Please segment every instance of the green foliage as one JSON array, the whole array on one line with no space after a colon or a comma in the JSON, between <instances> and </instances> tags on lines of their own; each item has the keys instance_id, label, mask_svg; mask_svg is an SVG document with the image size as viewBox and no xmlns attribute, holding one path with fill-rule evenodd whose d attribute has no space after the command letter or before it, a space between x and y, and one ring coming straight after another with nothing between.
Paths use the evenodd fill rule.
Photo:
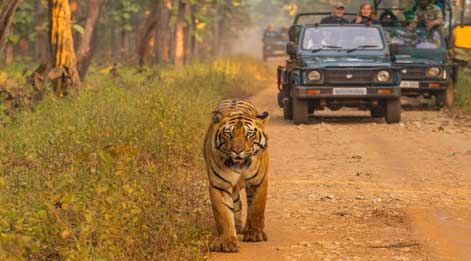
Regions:
<instances>
[{"instance_id":1,"label":"green foliage","mask_svg":"<svg viewBox=\"0 0 471 261\"><path fill-rule=\"evenodd\" d=\"M462 68L458 75L458 82L456 88L456 93L457 97L456 101L456 105L461 108L468 111L471 111L471 77L469 77L470 73L470 68Z\"/></svg>"},{"instance_id":2,"label":"green foliage","mask_svg":"<svg viewBox=\"0 0 471 261\"><path fill-rule=\"evenodd\" d=\"M84 34L85 30L81 25L77 24L73 24L72 26L72 30L73 30L81 34L82 35Z\"/></svg>"},{"instance_id":3,"label":"green foliage","mask_svg":"<svg viewBox=\"0 0 471 261\"><path fill-rule=\"evenodd\" d=\"M141 10L142 6L142 1L122 0L112 1L111 5L110 14L112 21L116 23L120 26L123 31L131 32L134 28L133 23L133 17L135 17L137 13Z\"/></svg>"},{"instance_id":4,"label":"green foliage","mask_svg":"<svg viewBox=\"0 0 471 261\"><path fill-rule=\"evenodd\" d=\"M206 255L209 230L212 225L209 203L207 196L207 183L201 153L201 146L211 112L217 102L224 97L250 95L260 88L271 72L256 61L240 58L188 65L183 71L147 69L143 74L132 68L119 68L120 77L113 79L103 74L104 70L92 69L85 88L78 95L58 100L49 96L36 107L34 112L21 112L6 126L0 125L0 253L1 260L9 258L38 260L51 259L158 260L197 259Z\"/></svg>"},{"instance_id":5,"label":"green foliage","mask_svg":"<svg viewBox=\"0 0 471 261\"><path fill-rule=\"evenodd\" d=\"M13 33L9 35L8 40L13 43L16 43L22 38L29 41L34 41L34 33L31 29L35 27L33 14L34 8L34 0L25 0L19 5L15 14L13 17L12 27L13 29Z\"/></svg>"}]
</instances>

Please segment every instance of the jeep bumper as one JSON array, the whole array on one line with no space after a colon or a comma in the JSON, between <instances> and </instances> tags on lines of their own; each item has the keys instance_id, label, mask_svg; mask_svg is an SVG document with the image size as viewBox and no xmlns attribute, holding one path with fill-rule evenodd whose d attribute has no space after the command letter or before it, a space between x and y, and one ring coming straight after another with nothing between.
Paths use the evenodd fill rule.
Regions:
<instances>
[{"instance_id":1,"label":"jeep bumper","mask_svg":"<svg viewBox=\"0 0 471 261\"><path fill-rule=\"evenodd\" d=\"M449 82L447 81L438 81L430 80L426 81L422 80L421 81L407 80L404 79L401 83L402 96L406 96L411 95L411 96L415 95L419 95L423 93L431 93L442 92L446 90L448 86Z\"/></svg>"},{"instance_id":2,"label":"jeep bumper","mask_svg":"<svg viewBox=\"0 0 471 261\"><path fill-rule=\"evenodd\" d=\"M383 99L390 99L399 98L401 95L401 88L397 86L327 86L296 86L294 89L295 94L294 94L297 98L306 99L357 99L361 100L370 99L374 100Z\"/></svg>"}]
</instances>

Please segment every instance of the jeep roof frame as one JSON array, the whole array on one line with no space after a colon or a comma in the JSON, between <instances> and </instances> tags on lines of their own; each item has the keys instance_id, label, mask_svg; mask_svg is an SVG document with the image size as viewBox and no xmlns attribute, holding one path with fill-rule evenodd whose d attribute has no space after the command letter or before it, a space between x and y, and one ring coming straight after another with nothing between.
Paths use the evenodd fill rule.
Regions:
<instances>
[{"instance_id":1,"label":"jeep roof frame","mask_svg":"<svg viewBox=\"0 0 471 261\"><path fill-rule=\"evenodd\" d=\"M299 25L298 23L300 18L302 17L309 16L325 16L330 15L333 13L331 12L303 12L296 14L296 15L293 21L293 25ZM358 13L353 13L347 12L343 15L352 16L356 16L357 14Z\"/></svg>"}]
</instances>

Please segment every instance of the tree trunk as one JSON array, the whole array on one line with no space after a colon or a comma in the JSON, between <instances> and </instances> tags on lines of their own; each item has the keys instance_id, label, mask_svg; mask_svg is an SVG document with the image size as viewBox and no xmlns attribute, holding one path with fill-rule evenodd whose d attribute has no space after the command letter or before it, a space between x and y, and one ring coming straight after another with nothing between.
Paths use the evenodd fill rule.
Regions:
<instances>
[{"instance_id":1,"label":"tree trunk","mask_svg":"<svg viewBox=\"0 0 471 261\"><path fill-rule=\"evenodd\" d=\"M186 23L184 26L184 59L185 63L186 63L190 62L192 58L191 47L191 40L192 40L191 36L193 33L192 23ZM191 4L187 4L186 9L186 13L185 11L186 16L191 17L192 11Z\"/></svg>"},{"instance_id":2,"label":"tree trunk","mask_svg":"<svg viewBox=\"0 0 471 261\"><path fill-rule=\"evenodd\" d=\"M158 10L160 11L158 17L159 18L157 30L157 43L156 41L157 49L157 61L160 63L170 63L170 29L169 25L170 21L170 11L172 8L170 0L158 0Z\"/></svg>"},{"instance_id":3,"label":"tree trunk","mask_svg":"<svg viewBox=\"0 0 471 261\"><path fill-rule=\"evenodd\" d=\"M0 52L3 48L5 43L5 41L9 34L13 16L21 0L9 0L3 7L0 11Z\"/></svg>"},{"instance_id":4,"label":"tree trunk","mask_svg":"<svg viewBox=\"0 0 471 261\"><path fill-rule=\"evenodd\" d=\"M220 39L219 40L220 32L220 27L219 18L217 18L213 25L212 38L212 45L211 49L212 53L212 56L217 56L219 55Z\"/></svg>"},{"instance_id":5,"label":"tree trunk","mask_svg":"<svg viewBox=\"0 0 471 261\"><path fill-rule=\"evenodd\" d=\"M191 35L191 48L191 54L192 58L198 58L197 47L197 29L196 31L197 25L197 18L195 14L196 14L196 5L192 5L191 10L191 19L192 27L193 31Z\"/></svg>"},{"instance_id":6,"label":"tree trunk","mask_svg":"<svg viewBox=\"0 0 471 261\"><path fill-rule=\"evenodd\" d=\"M96 26L100 13L100 11L106 1L107 0L88 0L88 12L87 19L85 25L85 31L81 39L77 54L77 64L79 75L82 80L84 79L94 54L96 38L96 32L97 34Z\"/></svg>"},{"instance_id":7,"label":"tree trunk","mask_svg":"<svg viewBox=\"0 0 471 261\"><path fill-rule=\"evenodd\" d=\"M121 32L121 59L127 60L126 59L128 58L129 44L129 32L123 29Z\"/></svg>"},{"instance_id":8,"label":"tree trunk","mask_svg":"<svg viewBox=\"0 0 471 261\"><path fill-rule=\"evenodd\" d=\"M183 0L179 0L178 3L178 13L175 28L175 49L174 60L175 66L178 70L179 69L183 67L184 57L184 20L185 16L186 4Z\"/></svg>"},{"instance_id":9,"label":"tree trunk","mask_svg":"<svg viewBox=\"0 0 471 261\"><path fill-rule=\"evenodd\" d=\"M110 37L111 41L110 44L112 60L115 61L117 58L118 60L119 52L118 54L119 48L119 47L117 31L115 23L112 23L110 33L111 34Z\"/></svg>"},{"instance_id":10,"label":"tree trunk","mask_svg":"<svg viewBox=\"0 0 471 261\"><path fill-rule=\"evenodd\" d=\"M71 90L79 84L80 80L77 70L73 41L71 25L71 14L68 0L48 0L49 8L50 30L50 38L53 68L49 73L49 77L53 82L56 95L60 97L69 94Z\"/></svg>"},{"instance_id":11,"label":"tree trunk","mask_svg":"<svg viewBox=\"0 0 471 261\"><path fill-rule=\"evenodd\" d=\"M14 59L14 47L12 43L11 42L7 42L9 43L6 43L4 48L5 52L4 57L4 61L5 65L11 65L13 63Z\"/></svg>"},{"instance_id":12,"label":"tree trunk","mask_svg":"<svg viewBox=\"0 0 471 261\"><path fill-rule=\"evenodd\" d=\"M217 51L217 55L219 56L223 54L225 50L224 51L225 31L225 19L222 17L221 17L218 22L219 23L218 28L218 38L217 36L218 41L217 45L218 45ZM224 11L224 8L223 9Z\"/></svg>"},{"instance_id":13,"label":"tree trunk","mask_svg":"<svg viewBox=\"0 0 471 261\"><path fill-rule=\"evenodd\" d=\"M34 46L35 50L34 57L42 63L46 63L50 62L50 52L49 48L47 32L40 29L36 29L36 37ZM34 21L36 25L40 26L44 21L45 23L44 17L47 17L47 11L42 4L42 0L36 0L35 7Z\"/></svg>"},{"instance_id":14,"label":"tree trunk","mask_svg":"<svg viewBox=\"0 0 471 261\"><path fill-rule=\"evenodd\" d=\"M159 8L161 5L161 0L157 0L152 9L149 15L146 20L145 26L142 37L139 42L138 53L139 65L144 65L147 57L152 56L151 54L154 48L155 31L158 25L159 20Z\"/></svg>"}]
</instances>

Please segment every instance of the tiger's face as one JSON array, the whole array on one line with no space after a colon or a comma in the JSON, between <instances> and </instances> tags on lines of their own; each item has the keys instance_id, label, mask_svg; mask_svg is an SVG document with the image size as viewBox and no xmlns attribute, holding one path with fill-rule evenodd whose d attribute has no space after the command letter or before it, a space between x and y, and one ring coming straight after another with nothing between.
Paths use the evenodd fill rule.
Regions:
<instances>
[{"instance_id":1,"label":"tiger's face","mask_svg":"<svg viewBox=\"0 0 471 261\"><path fill-rule=\"evenodd\" d=\"M225 164L230 167L235 166L249 166L251 162L251 157L264 149L267 145L267 137L264 131L264 123L269 113L265 113L255 118L251 118L241 115L234 117L223 118L219 123L216 133L215 142L215 146Z\"/></svg>"}]
</instances>

